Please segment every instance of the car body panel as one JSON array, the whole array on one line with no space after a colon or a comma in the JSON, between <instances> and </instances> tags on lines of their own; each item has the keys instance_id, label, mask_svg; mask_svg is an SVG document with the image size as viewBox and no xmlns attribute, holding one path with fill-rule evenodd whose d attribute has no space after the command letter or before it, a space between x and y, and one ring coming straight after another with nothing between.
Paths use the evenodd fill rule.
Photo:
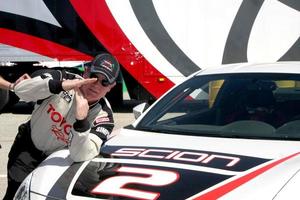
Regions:
<instances>
[{"instance_id":1,"label":"car body panel","mask_svg":"<svg viewBox=\"0 0 300 200\"><path fill-rule=\"evenodd\" d=\"M178 197L173 199L202 199L201 195L208 195L223 187L224 199L238 199L247 191L249 199L262 198L271 200L300 168L299 142L287 142L260 140L230 139L231 138L222 139L206 137L176 136L171 138L166 134L157 134L121 129L117 137L113 138L103 147L102 152L105 157L112 156L117 158L107 158L99 157L83 163L73 163L68 156L68 150L57 152L45 161L34 173L32 184L32 191L52 197L64 199L68 191L67 199L81 198L84 194L90 198L94 195L98 198L105 199L113 196L118 199L114 194L102 193L96 190L100 183L114 175L118 174L119 178L124 176L121 172L117 173L115 170L123 167L158 170L177 173L178 177L173 183L157 187L153 181L150 185L144 187L144 180L137 184L145 192L154 191L160 194L160 198L165 199L172 194ZM79 189L83 189L82 182L85 186L87 193L78 193ZM95 170L99 167L106 172L96 174ZM179 188L185 188L185 193L175 191ZM167 146L161 141L168 140ZM46 180L45 184L41 184L41 179ZM129 173L128 180L130 179L130 172L123 173ZM256 192L251 192L254 187ZM98 176L91 178L93 174Z\"/></svg>"},{"instance_id":2,"label":"car body panel","mask_svg":"<svg viewBox=\"0 0 300 200\"><path fill-rule=\"evenodd\" d=\"M239 98L254 91L259 91L262 96L270 90L275 97L279 106L268 109L262 106L274 105L269 101L263 102L268 105L259 105L260 110L254 110L244 103L239 109L247 108L249 116L258 111L273 115L275 109L284 107L286 102L300 102L300 63L294 62L268 64L236 64L199 71L182 83L177 85L148 108L133 124L114 131L111 138L102 146L100 155L89 161L74 163L68 156L68 150L62 150L51 155L32 173L30 189L31 199L66 199L70 200L83 199L147 199L155 200L170 199L174 200L179 199L199 200L206 199L276 199L293 199L298 196L300 161L300 120L294 118L300 111L300 107L287 107L284 114L289 118L279 124L271 124L275 121L264 121L260 119L239 119L227 122L217 120L222 114L229 114L222 110L237 106ZM210 82L224 80L213 103L209 103L210 88ZM291 80L293 84L292 88L288 85L279 85L280 81ZM256 95L245 98L243 103L256 99ZM222 104L224 100L229 100L227 104ZM245 92L236 94L236 91Z\"/></svg>"}]
</instances>

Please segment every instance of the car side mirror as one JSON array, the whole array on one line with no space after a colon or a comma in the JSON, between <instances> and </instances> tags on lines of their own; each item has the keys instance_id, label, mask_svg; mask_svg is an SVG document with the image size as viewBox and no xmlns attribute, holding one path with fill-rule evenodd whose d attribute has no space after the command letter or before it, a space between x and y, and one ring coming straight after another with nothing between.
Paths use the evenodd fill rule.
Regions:
<instances>
[{"instance_id":1,"label":"car side mirror","mask_svg":"<svg viewBox=\"0 0 300 200\"><path fill-rule=\"evenodd\" d=\"M134 107L133 110L134 118L137 119L140 115L141 117L141 115L149 106L149 104L145 102L143 103L142 103Z\"/></svg>"}]
</instances>

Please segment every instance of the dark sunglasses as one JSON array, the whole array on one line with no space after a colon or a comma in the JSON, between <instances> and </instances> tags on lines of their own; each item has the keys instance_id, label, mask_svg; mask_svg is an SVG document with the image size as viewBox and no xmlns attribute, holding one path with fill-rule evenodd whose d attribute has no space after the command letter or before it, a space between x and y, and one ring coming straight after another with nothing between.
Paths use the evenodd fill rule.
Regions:
<instances>
[{"instance_id":1,"label":"dark sunglasses","mask_svg":"<svg viewBox=\"0 0 300 200\"><path fill-rule=\"evenodd\" d=\"M106 78L101 81L101 85L105 87L109 86L110 84ZM91 73L90 78L97 78L97 79L99 83L99 78L96 74L92 74Z\"/></svg>"}]
</instances>

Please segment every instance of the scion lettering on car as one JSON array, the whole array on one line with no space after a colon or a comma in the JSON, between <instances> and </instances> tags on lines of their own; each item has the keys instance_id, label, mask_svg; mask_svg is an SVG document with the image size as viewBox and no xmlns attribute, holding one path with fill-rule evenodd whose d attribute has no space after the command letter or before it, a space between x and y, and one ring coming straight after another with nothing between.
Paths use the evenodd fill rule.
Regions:
<instances>
[{"instance_id":1,"label":"scion lettering on car","mask_svg":"<svg viewBox=\"0 0 300 200\"><path fill-rule=\"evenodd\" d=\"M202 166L219 169L235 171L238 172L247 170L253 167L268 161L267 159L261 158L252 157L240 155L229 154L217 152L201 151L190 150L180 149L157 148L137 147L125 147L105 146L101 151L102 153L107 154L113 157L118 158L134 159L145 160L154 160L168 162L184 164Z\"/></svg>"},{"instance_id":2,"label":"scion lettering on car","mask_svg":"<svg viewBox=\"0 0 300 200\"><path fill-rule=\"evenodd\" d=\"M240 158L239 157L227 156L214 154L200 153L202 152L180 151L169 150L159 149L153 149L131 148L121 148L111 154L112 156L127 157L135 157L154 158L170 160L171 159L175 161L183 161L195 163L207 163L212 162L217 159L224 159L226 163L227 162L226 166L229 167L236 165L240 160Z\"/></svg>"}]
</instances>

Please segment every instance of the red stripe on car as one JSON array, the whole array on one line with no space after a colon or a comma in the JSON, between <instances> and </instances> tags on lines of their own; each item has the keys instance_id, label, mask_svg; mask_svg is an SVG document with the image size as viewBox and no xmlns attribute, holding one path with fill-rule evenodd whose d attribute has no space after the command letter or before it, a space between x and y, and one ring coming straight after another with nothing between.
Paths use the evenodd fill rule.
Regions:
<instances>
[{"instance_id":1,"label":"red stripe on car","mask_svg":"<svg viewBox=\"0 0 300 200\"><path fill-rule=\"evenodd\" d=\"M300 152L296 153L291 155L275 161L252 172L230 182L215 189L196 197L195 197L191 199L198 200L217 199L230 192L240 186L244 184L254 178L276 166L300 154Z\"/></svg>"}]
</instances>

